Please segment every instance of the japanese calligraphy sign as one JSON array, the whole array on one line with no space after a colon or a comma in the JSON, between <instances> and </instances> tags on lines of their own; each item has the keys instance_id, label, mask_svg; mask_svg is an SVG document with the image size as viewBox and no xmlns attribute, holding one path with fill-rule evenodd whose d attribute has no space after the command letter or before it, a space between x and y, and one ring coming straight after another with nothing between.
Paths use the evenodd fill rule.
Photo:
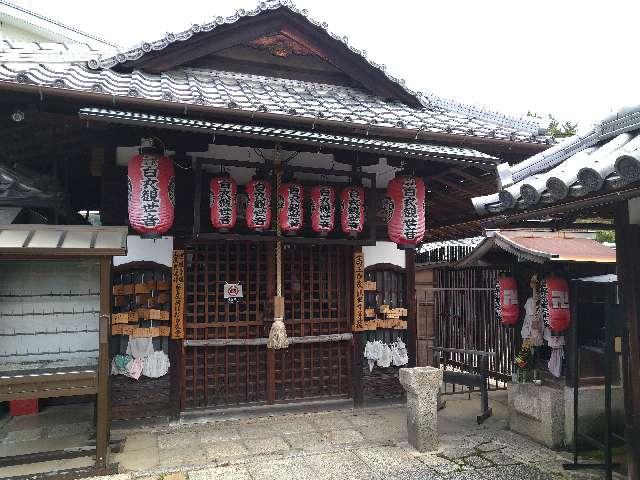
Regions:
<instances>
[{"instance_id":1,"label":"japanese calligraphy sign","mask_svg":"<svg viewBox=\"0 0 640 480\"><path fill-rule=\"evenodd\" d=\"M295 234L302 228L303 222L303 189L302 185L295 183L283 183L278 190L278 214L280 226L283 232L287 234Z\"/></svg>"},{"instance_id":2,"label":"japanese calligraphy sign","mask_svg":"<svg viewBox=\"0 0 640 480\"><path fill-rule=\"evenodd\" d=\"M365 216L365 201L364 188L357 186L351 186L342 190L341 195L341 223L342 231L351 237L355 237L363 231Z\"/></svg>"},{"instance_id":3,"label":"japanese calligraphy sign","mask_svg":"<svg viewBox=\"0 0 640 480\"><path fill-rule=\"evenodd\" d=\"M364 256L362 252L354 252L353 257L353 320L352 331L361 331L365 329L365 318L364 281Z\"/></svg>"},{"instance_id":4,"label":"japanese calligraphy sign","mask_svg":"<svg viewBox=\"0 0 640 480\"><path fill-rule=\"evenodd\" d=\"M393 200L393 212L388 225L388 233L390 240L402 247L414 248L421 242L425 233L425 187L424 182L420 177L408 176L398 176L389 182L387 189L387 195Z\"/></svg>"},{"instance_id":5,"label":"japanese calligraphy sign","mask_svg":"<svg viewBox=\"0 0 640 480\"><path fill-rule=\"evenodd\" d=\"M246 184L245 189L248 197L246 215L246 219L247 227L256 231L261 231L269 229L271 222L271 194L272 190L271 183L265 180L255 179Z\"/></svg>"},{"instance_id":6,"label":"japanese calligraphy sign","mask_svg":"<svg viewBox=\"0 0 640 480\"><path fill-rule=\"evenodd\" d=\"M324 185L322 186L315 186L311 188L310 197L311 195L311 221L313 231L322 235L325 235L333 230L334 226L335 208L335 191L333 187Z\"/></svg>"},{"instance_id":7,"label":"japanese calligraphy sign","mask_svg":"<svg viewBox=\"0 0 640 480\"><path fill-rule=\"evenodd\" d=\"M132 228L137 231L144 234L162 234L170 229L174 220L175 192L175 177L173 164L170 159L155 153L138 155L131 159L128 165L128 205L129 221Z\"/></svg>"},{"instance_id":8,"label":"japanese calligraphy sign","mask_svg":"<svg viewBox=\"0 0 640 480\"><path fill-rule=\"evenodd\" d=\"M210 184L210 214L212 226L219 231L225 232L234 227L237 219L237 184L230 176L222 176L212 178Z\"/></svg>"},{"instance_id":9,"label":"japanese calligraphy sign","mask_svg":"<svg viewBox=\"0 0 640 480\"><path fill-rule=\"evenodd\" d=\"M171 328L171 339L183 339L185 335L184 328L185 296L185 281L184 277L185 267L185 254L183 250L174 250L172 262L172 305Z\"/></svg>"}]
</instances>

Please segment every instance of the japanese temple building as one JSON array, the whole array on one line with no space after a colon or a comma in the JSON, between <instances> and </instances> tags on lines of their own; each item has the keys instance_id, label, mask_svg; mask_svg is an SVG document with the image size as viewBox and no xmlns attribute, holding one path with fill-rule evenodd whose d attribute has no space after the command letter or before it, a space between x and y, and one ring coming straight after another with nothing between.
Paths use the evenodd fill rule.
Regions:
<instances>
[{"instance_id":1,"label":"japanese temple building","mask_svg":"<svg viewBox=\"0 0 640 480\"><path fill-rule=\"evenodd\" d=\"M0 41L0 218L7 226L0 233L0 262L7 266L18 256L37 262L28 248L46 223L59 249L66 245L63 225L129 227L128 243L115 252L116 264L101 271L111 277L109 356L100 359L110 365L111 396L102 400L114 419L183 415L202 410L296 402L356 402L401 394L393 366L378 376L369 374L362 352L367 340L406 343L409 366L418 359L415 291L415 249L390 245L387 224L394 211L385 189L400 174L424 181L426 191L425 242L481 235L483 227L469 199L496 191L496 165L520 162L555 143L535 121L514 118L412 90L342 38L287 1L270 1L226 17L217 17L115 55L79 45ZM130 215L131 201L141 187L127 169L147 142L174 173L163 191L146 192L154 198L165 194L172 204L167 228L152 235L139 233L148 220L152 226L164 213L148 203L141 225ZM25 324L1 345L5 373L26 362L32 370L76 368L99 358L68 351L66 337L55 337L63 353L39 362L36 348L19 335L40 331ZM246 210L251 179L269 181L271 223L259 230ZM362 189L363 225L348 235L340 223L340 192L352 187ZM284 184L299 185L300 216L296 230L279 219L275 191ZM309 205L317 191L336 216L315 225ZM69 295L33 279L29 294L14 286L0 295ZM288 348L270 348L270 331L279 318L285 321ZM212 213L210 186L222 178L217 191L234 211ZM0 306L2 329L11 330L13 322L32 321ZM140 351L154 359L143 366L130 361ZM87 318L97 326L101 308L86 309ZM105 451L97 453L100 465L109 463ZM91 231L87 248L96 247ZM100 328L92 332L97 346Z\"/></svg>"}]
</instances>

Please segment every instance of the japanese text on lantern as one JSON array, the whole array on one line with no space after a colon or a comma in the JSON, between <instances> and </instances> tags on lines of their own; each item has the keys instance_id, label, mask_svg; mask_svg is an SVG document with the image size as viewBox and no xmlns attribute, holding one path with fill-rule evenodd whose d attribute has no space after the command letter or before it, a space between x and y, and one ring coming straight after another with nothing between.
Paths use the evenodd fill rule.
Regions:
<instances>
[{"instance_id":1,"label":"japanese text on lantern","mask_svg":"<svg viewBox=\"0 0 640 480\"><path fill-rule=\"evenodd\" d=\"M159 171L157 158L153 156L144 155L141 162L142 178L142 186L140 192L140 201L143 212L144 212L143 221L144 226L149 227L154 227L158 225L160 218L159 184L158 175Z\"/></svg>"},{"instance_id":2,"label":"japanese text on lantern","mask_svg":"<svg viewBox=\"0 0 640 480\"><path fill-rule=\"evenodd\" d=\"M254 194L253 217L252 219L255 226L260 227L266 226L267 222L267 201L266 186L264 182L256 182L254 188Z\"/></svg>"},{"instance_id":3,"label":"japanese text on lantern","mask_svg":"<svg viewBox=\"0 0 640 480\"><path fill-rule=\"evenodd\" d=\"M174 250L172 264L172 311L171 334L171 339L184 339L184 308L185 296L184 273L184 250Z\"/></svg>"},{"instance_id":4,"label":"japanese text on lantern","mask_svg":"<svg viewBox=\"0 0 640 480\"><path fill-rule=\"evenodd\" d=\"M301 202L301 190L299 186L295 184L291 184L289 188L289 194L288 217L289 225L292 227L296 227L300 226L301 222L301 218L300 216L301 210L300 206Z\"/></svg>"},{"instance_id":5,"label":"japanese text on lantern","mask_svg":"<svg viewBox=\"0 0 640 480\"><path fill-rule=\"evenodd\" d=\"M364 328L365 315L364 308L364 257L362 252L355 252L353 255L353 266L354 298L353 321L352 331L362 331Z\"/></svg>"}]
</instances>

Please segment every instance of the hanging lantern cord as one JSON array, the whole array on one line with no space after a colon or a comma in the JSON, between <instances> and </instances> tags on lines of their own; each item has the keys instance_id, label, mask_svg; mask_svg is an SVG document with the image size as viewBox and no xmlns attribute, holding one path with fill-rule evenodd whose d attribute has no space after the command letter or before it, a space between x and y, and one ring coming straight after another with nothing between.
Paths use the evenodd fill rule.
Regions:
<instances>
[{"instance_id":1,"label":"hanging lantern cord","mask_svg":"<svg viewBox=\"0 0 640 480\"><path fill-rule=\"evenodd\" d=\"M278 239L276 243L276 296L274 299L274 322L271 327L267 344L267 347L273 349L283 349L288 347L289 343L284 322L284 299L282 296L282 256L281 229L280 222L276 221L276 235ZM282 178L282 170L279 155L280 146L276 144L275 153L274 164L276 171L276 196L278 193Z\"/></svg>"}]
</instances>

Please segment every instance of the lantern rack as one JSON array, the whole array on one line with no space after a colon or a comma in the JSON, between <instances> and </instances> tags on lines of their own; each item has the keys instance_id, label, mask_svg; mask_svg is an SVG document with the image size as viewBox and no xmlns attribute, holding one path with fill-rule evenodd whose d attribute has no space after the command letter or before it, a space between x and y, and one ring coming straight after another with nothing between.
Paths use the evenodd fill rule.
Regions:
<instances>
[{"instance_id":1,"label":"lantern rack","mask_svg":"<svg viewBox=\"0 0 640 480\"><path fill-rule=\"evenodd\" d=\"M377 201L376 174L354 169L350 171L339 171L321 168L301 166L286 166L287 170L294 173L308 173L332 177L349 177L355 179L367 179L371 185L366 190L366 221L368 225L368 236L356 239L291 236L278 236L274 233L268 234L218 233L201 233L201 223L202 185L203 165L237 167L255 169L263 169L269 167L271 162L261 162L226 159L195 157L193 161L194 183L194 206L193 237L197 240L257 241L266 242L280 241L285 243L366 246L376 245L376 205ZM272 202L274 206L277 202Z\"/></svg>"}]
</instances>

